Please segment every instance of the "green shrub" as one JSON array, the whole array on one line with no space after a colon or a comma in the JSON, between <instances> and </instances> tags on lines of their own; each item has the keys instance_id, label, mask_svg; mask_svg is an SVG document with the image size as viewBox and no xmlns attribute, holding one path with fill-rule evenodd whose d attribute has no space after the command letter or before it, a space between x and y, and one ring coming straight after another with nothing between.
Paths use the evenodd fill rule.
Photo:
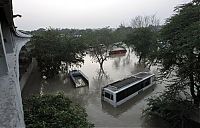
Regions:
<instances>
[{"instance_id":1,"label":"green shrub","mask_svg":"<svg viewBox=\"0 0 200 128\"><path fill-rule=\"evenodd\" d=\"M148 107L145 109L143 113L144 113L143 117L144 117L147 119L152 119L155 117L161 118L167 122L170 126L170 128L183 128L188 122L192 115L194 115L197 110L197 109L192 102L187 99L182 98L181 96L177 94L177 95L172 94L172 92L168 90L168 91L163 92L161 95L152 97L148 99L148 104L147 102Z\"/></svg>"},{"instance_id":2,"label":"green shrub","mask_svg":"<svg viewBox=\"0 0 200 128\"><path fill-rule=\"evenodd\" d=\"M80 106L73 103L67 98L62 94L59 94L55 95L49 95L37 96L33 96L23 101L25 123L27 128L91 128L95 126L87 120L87 114L85 110Z\"/></svg>"}]
</instances>

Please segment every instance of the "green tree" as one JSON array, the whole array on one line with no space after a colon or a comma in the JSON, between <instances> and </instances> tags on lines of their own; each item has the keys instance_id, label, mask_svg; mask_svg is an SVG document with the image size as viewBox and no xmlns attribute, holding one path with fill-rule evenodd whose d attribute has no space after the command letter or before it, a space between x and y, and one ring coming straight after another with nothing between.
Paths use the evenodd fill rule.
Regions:
<instances>
[{"instance_id":1,"label":"green tree","mask_svg":"<svg viewBox=\"0 0 200 128\"><path fill-rule=\"evenodd\" d=\"M131 27L126 27L125 25L121 24L120 25L116 30L114 30L112 34L113 34L113 39L115 43L118 42L124 42L126 39L128 34L131 33L132 29Z\"/></svg>"},{"instance_id":2,"label":"green tree","mask_svg":"<svg viewBox=\"0 0 200 128\"><path fill-rule=\"evenodd\" d=\"M104 28L96 30L91 31L88 33L82 36L83 40L87 43L85 44L89 44L90 47L92 47L92 52L91 50L90 54L93 58L94 60L100 64L100 67L102 70L104 61L106 61L108 56L108 51L111 44L115 43L113 39L113 31L107 27L105 28Z\"/></svg>"},{"instance_id":3,"label":"green tree","mask_svg":"<svg viewBox=\"0 0 200 128\"><path fill-rule=\"evenodd\" d=\"M83 55L84 57L83 51L85 47L85 46L78 37L70 37L59 33L57 30L53 29L48 29L48 30L40 32L39 34L34 35L31 41L35 46L34 50L33 52L38 62L38 64L42 73L42 75L49 77L47 78L52 77L56 75L60 69L61 63L61 61L66 63L68 65L64 68L66 68L72 64L81 64L79 63L83 62Z\"/></svg>"},{"instance_id":4,"label":"green tree","mask_svg":"<svg viewBox=\"0 0 200 128\"><path fill-rule=\"evenodd\" d=\"M163 66L162 70L161 70L164 76L169 76L172 72L175 73L177 78L176 81L181 81L182 84L179 86L188 86L190 89L190 93L195 103L195 104L199 106L200 98L200 5L199 1L191 1L193 2L176 7L175 12L176 10L176 14L167 20L166 25L162 28L161 33L161 40L159 53L158 58Z\"/></svg>"},{"instance_id":5,"label":"green tree","mask_svg":"<svg viewBox=\"0 0 200 128\"><path fill-rule=\"evenodd\" d=\"M161 94L157 96L152 97L148 99L148 104L147 102L148 107L143 111L143 117L144 117L148 120L150 120L156 117L161 118L166 121L166 125L170 126L168 127L171 128L190 128L194 127L190 124L189 123L191 118L194 117L194 113L198 110L190 100L182 96L179 94L184 92L186 94L188 93L183 90L185 88L180 89L178 86L178 90L175 86L173 87L167 87L167 89Z\"/></svg>"},{"instance_id":6,"label":"green tree","mask_svg":"<svg viewBox=\"0 0 200 128\"><path fill-rule=\"evenodd\" d=\"M157 32L152 29L149 27L143 27L139 28L135 28L132 33L128 34L127 39L126 38L125 43L131 47L132 47L135 52L135 53L139 58L139 62L140 64L141 60L144 60L144 62L148 60L154 61L153 60L156 58L153 58L153 55L155 55L157 51L158 46L157 45Z\"/></svg>"},{"instance_id":7,"label":"green tree","mask_svg":"<svg viewBox=\"0 0 200 128\"><path fill-rule=\"evenodd\" d=\"M85 111L85 109L80 106L73 103L67 98L62 94L59 94L55 95L49 95L37 96L33 96L27 99L24 99L23 103L25 123L27 128L92 128L94 125L90 123L87 119L87 114Z\"/></svg>"},{"instance_id":8,"label":"green tree","mask_svg":"<svg viewBox=\"0 0 200 128\"><path fill-rule=\"evenodd\" d=\"M167 20L166 25L162 27L158 53L157 57L158 61L162 65L161 70L161 77L166 78L168 82L168 86L164 92L160 96L153 97L148 100L148 107L145 111L145 114L152 116L152 115L156 115L162 118L171 123L171 127L175 128L194 127L188 123L188 119L195 115L198 111L200 99L200 43L199 45L200 37L200 2L197 0L192 1L192 2L179 6L175 8L176 14L171 17Z\"/></svg>"}]
</instances>

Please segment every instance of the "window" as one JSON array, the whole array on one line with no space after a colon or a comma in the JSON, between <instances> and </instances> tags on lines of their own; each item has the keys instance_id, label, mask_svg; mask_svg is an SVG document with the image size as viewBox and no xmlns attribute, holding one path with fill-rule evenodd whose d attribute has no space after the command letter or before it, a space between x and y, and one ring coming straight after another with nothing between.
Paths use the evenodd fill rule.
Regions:
<instances>
[{"instance_id":1,"label":"window","mask_svg":"<svg viewBox=\"0 0 200 128\"><path fill-rule=\"evenodd\" d=\"M112 95L109 93L105 92L105 97L109 99L113 100L113 95Z\"/></svg>"},{"instance_id":2,"label":"window","mask_svg":"<svg viewBox=\"0 0 200 128\"><path fill-rule=\"evenodd\" d=\"M122 100L131 95L143 88L142 83L137 83L139 84L136 84L120 92L116 94L117 100L116 98L117 102Z\"/></svg>"},{"instance_id":3,"label":"window","mask_svg":"<svg viewBox=\"0 0 200 128\"><path fill-rule=\"evenodd\" d=\"M124 90L122 90L122 91L117 93L116 96L116 101L118 102L133 94L138 91L147 86L151 84L151 78L149 78L132 86Z\"/></svg>"},{"instance_id":4,"label":"window","mask_svg":"<svg viewBox=\"0 0 200 128\"><path fill-rule=\"evenodd\" d=\"M110 94L106 92L105 93L105 97L110 99Z\"/></svg>"}]
</instances>

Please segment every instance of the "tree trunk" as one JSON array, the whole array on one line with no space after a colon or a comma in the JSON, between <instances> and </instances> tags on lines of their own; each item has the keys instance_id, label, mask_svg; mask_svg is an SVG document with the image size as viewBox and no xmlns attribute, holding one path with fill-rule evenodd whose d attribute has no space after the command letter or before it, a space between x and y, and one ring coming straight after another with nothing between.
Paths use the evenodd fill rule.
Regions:
<instances>
[{"instance_id":1,"label":"tree trunk","mask_svg":"<svg viewBox=\"0 0 200 128\"><path fill-rule=\"evenodd\" d=\"M103 62L100 62L100 69L103 69Z\"/></svg>"},{"instance_id":2,"label":"tree trunk","mask_svg":"<svg viewBox=\"0 0 200 128\"><path fill-rule=\"evenodd\" d=\"M198 96L199 94L199 90L197 90L197 94L196 96L194 88L195 86L193 74L190 74L189 78L190 80L190 92L194 101L194 104L198 106L196 107L199 107L200 99Z\"/></svg>"},{"instance_id":3,"label":"tree trunk","mask_svg":"<svg viewBox=\"0 0 200 128\"><path fill-rule=\"evenodd\" d=\"M141 55L139 58L139 63L141 63L142 57Z\"/></svg>"}]
</instances>

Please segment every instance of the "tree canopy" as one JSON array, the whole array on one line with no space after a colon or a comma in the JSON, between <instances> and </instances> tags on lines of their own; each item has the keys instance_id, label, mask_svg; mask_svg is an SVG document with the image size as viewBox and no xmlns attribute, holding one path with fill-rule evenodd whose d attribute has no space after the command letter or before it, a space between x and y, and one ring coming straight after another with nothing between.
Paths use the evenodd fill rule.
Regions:
<instances>
[{"instance_id":1,"label":"tree canopy","mask_svg":"<svg viewBox=\"0 0 200 128\"><path fill-rule=\"evenodd\" d=\"M152 55L156 52L158 47L157 46L157 35L156 31L155 31L149 27L140 27L142 28L137 28L133 29L132 33L128 34L127 38L125 42L127 44L132 47L135 52L135 54L139 57L139 61L140 63L142 59L143 60L147 59L152 60Z\"/></svg>"},{"instance_id":2,"label":"tree canopy","mask_svg":"<svg viewBox=\"0 0 200 128\"><path fill-rule=\"evenodd\" d=\"M163 66L162 71L163 72L165 76L169 75L172 71L175 72L180 81L183 82L182 86L185 85L190 87L190 91L192 96L197 104L199 104L200 100L200 73L199 75L200 69L200 42L199 44L200 38L200 6L198 1L194 1L187 4L176 7L175 11L177 12L176 14L167 20L166 25L162 28L161 33L161 39L158 58Z\"/></svg>"},{"instance_id":3,"label":"tree canopy","mask_svg":"<svg viewBox=\"0 0 200 128\"><path fill-rule=\"evenodd\" d=\"M107 27L105 28L104 28L92 31L89 33L85 34L84 33L82 37L85 42L86 40L86 44L87 44L93 49L90 52L90 54L94 60L100 64L100 68L102 69L103 68L103 64L106 60L108 56L108 51L110 46L114 43L115 43L114 40L115 42L113 35L113 31Z\"/></svg>"},{"instance_id":4,"label":"tree canopy","mask_svg":"<svg viewBox=\"0 0 200 128\"><path fill-rule=\"evenodd\" d=\"M60 69L61 63L61 61L66 63L67 64L66 69L68 65L75 64L81 64L79 63L83 62L83 58L84 54L83 54L85 46L80 40L79 38L66 36L60 33L53 29L49 29L33 36L31 42L35 45L34 54L38 62L38 64L43 75L47 76L48 77L52 77L56 75Z\"/></svg>"},{"instance_id":5,"label":"tree canopy","mask_svg":"<svg viewBox=\"0 0 200 128\"><path fill-rule=\"evenodd\" d=\"M132 30L131 32L127 34L125 41L126 44L132 48L136 55L137 56L139 57L139 64L143 59L143 62L151 65L151 63L155 60L158 48L157 42L158 40L158 32L160 27L159 24L159 19L157 19L155 15L151 15L153 16L137 16L131 20L131 24Z\"/></svg>"},{"instance_id":6,"label":"tree canopy","mask_svg":"<svg viewBox=\"0 0 200 128\"><path fill-rule=\"evenodd\" d=\"M58 94L54 95L33 96L27 99L24 99L23 103L25 120L26 126L28 128L92 128L94 125L90 123L87 119L87 114L85 111L85 109L80 106L75 104L62 94Z\"/></svg>"},{"instance_id":7,"label":"tree canopy","mask_svg":"<svg viewBox=\"0 0 200 128\"><path fill-rule=\"evenodd\" d=\"M168 80L168 85L165 90L162 94L155 97L150 98L148 103L148 107L145 111L146 114L151 116L155 115L163 118L171 124L170 126L173 128L194 127L190 124L189 124L191 117L195 115L195 112L198 112L200 100L200 42L200 2L196 0L193 1L182 5L175 8L176 14L169 18L166 23L162 28L160 34L160 41L158 45L159 47L157 55L157 59L161 66L161 76Z\"/></svg>"}]
</instances>

